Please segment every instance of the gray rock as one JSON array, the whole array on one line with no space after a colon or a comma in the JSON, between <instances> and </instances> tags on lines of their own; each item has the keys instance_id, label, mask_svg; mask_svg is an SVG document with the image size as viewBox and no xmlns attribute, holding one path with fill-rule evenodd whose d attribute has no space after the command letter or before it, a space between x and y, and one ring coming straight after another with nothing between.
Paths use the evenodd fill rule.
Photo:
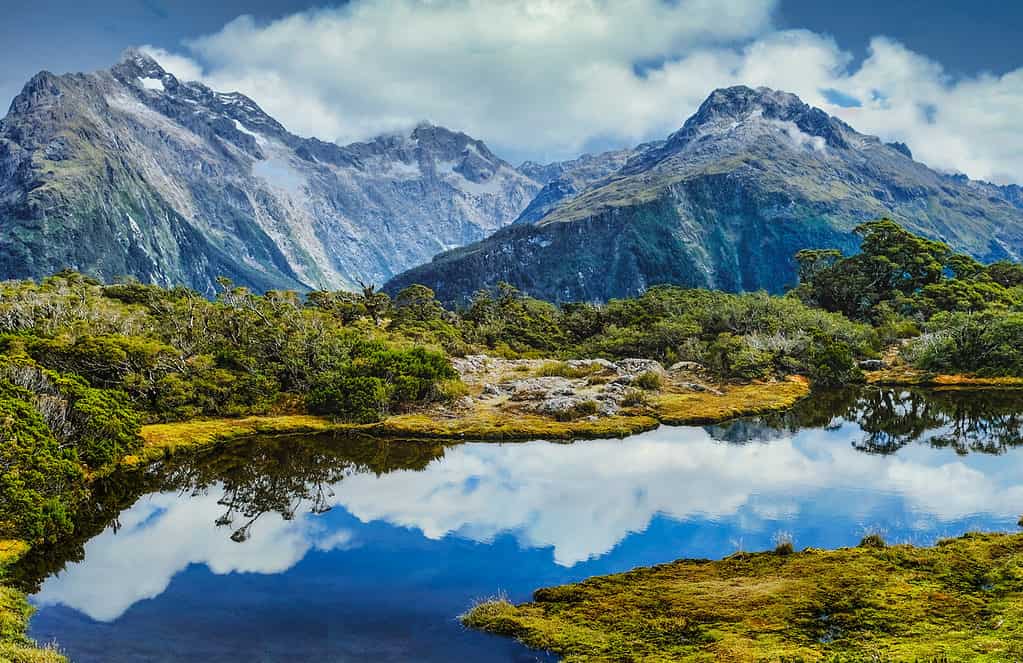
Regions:
<instances>
[{"instance_id":1,"label":"gray rock","mask_svg":"<svg viewBox=\"0 0 1023 663\"><path fill-rule=\"evenodd\" d=\"M668 372L673 374L685 372L692 373L699 373L704 371L705 369L703 365L697 362L687 361L680 361L669 367Z\"/></svg>"},{"instance_id":2,"label":"gray rock","mask_svg":"<svg viewBox=\"0 0 1023 663\"><path fill-rule=\"evenodd\" d=\"M510 392L512 400L519 401L540 400L555 396L561 397L570 396L575 393L572 382L568 378L558 377L534 377L503 383L501 388Z\"/></svg>"},{"instance_id":3,"label":"gray rock","mask_svg":"<svg viewBox=\"0 0 1023 663\"><path fill-rule=\"evenodd\" d=\"M871 371L881 370L884 366L884 362L880 360L874 359L869 359L867 360L863 360L859 362L859 366L862 370Z\"/></svg>"},{"instance_id":4,"label":"gray rock","mask_svg":"<svg viewBox=\"0 0 1023 663\"><path fill-rule=\"evenodd\" d=\"M488 383L484 385L482 392L482 396L485 398L490 398L497 397L502 395L502 389L497 385Z\"/></svg>"},{"instance_id":5,"label":"gray rock","mask_svg":"<svg viewBox=\"0 0 1023 663\"><path fill-rule=\"evenodd\" d=\"M532 410L537 413L542 415L554 417L564 416L573 413L586 399L574 396L555 396L544 399L533 406Z\"/></svg>"},{"instance_id":6,"label":"gray rock","mask_svg":"<svg viewBox=\"0 0 1023 663\"><path fill-rule=\"evenodd\" d=\"M664 367L660 363L655 360L636 358L625 358L614 363L617 368L619 373L628 376L634 377L642 373L651 372L661 375L665 373Z\"/></svg>"}]
</instances>

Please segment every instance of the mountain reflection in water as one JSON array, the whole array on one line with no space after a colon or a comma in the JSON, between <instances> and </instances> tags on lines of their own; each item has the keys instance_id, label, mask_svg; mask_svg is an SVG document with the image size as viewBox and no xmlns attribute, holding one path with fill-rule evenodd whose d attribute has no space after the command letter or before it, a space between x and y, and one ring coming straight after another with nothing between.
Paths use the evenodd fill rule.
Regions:
<instances>
[{"instance_id":1,"label":"mountain reflection in water","mask_svg":"<svg viewBox=\"0 0 1023 663\"><path fill-rule=\"evenodd\" d=\"M721 557L739 549L764 549L784 530L799 547L852 545L867 531L881 531L888 540L924 543L972 529L1013 529L1023 498L1023 455L1011 451L1020 444L1021 392L926 392L868 389L816 395L787 413L704 428L665 428L624 439L573 443L457 444L320 437L249 441L211 454L173 461L134 477L115 477L101 487L92 517L80 525L82 540L32 556L19 570L40 609L31 635L45 641L57 638L76 660L303 660L414 659L531 660L536 656L511 643L461 629L453 618L475 598L503 590L514 600L527 599L532 588L684 557Z\"/></svg>"}]
</instances>

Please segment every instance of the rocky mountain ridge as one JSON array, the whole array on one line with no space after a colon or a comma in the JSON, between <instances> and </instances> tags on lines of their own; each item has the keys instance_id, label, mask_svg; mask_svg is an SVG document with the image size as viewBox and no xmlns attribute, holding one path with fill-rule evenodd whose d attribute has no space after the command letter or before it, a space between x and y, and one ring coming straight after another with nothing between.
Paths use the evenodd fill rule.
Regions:
<instances>
[{"instance_id":1,"label":"rocky mountain ridge","mask_svg":"<svg viewBox=\"0 0 1023 663\"><path fill-rule=\"evenodd\" d=\"M0 124L0 278L37 278L69 267L107 280L127 276L163 285L184 284L209 294L218 275L255 288L353 288L361 282L377 283L444 250L479 240L514 220L542 186L497 157L480 140L426 123L409 132L345 146L292 134L243 94L215 92L201 83L179 81L150 57L133 50L108 71L58 76L43 71L28 83Z\"/></svg>"},{"instance_id":2,"label":"rocky mountain ridge","mask_svg":"<svg viewBox=\"0 0 1023 663\"><path fill-rule=\"evenodd\" d=\"M394 278L385 288L393 292L410 283L427 284L447 303L464 302L475 290L506 281L537 297L558 301L599 301L637 294L659 282L737 291L764 289L776 293L795 283L794 253L803 248L836 247L852 253L859 246L852 228L866 220L888 216L916 233L939 239L984 261L1023 257L1023 215L1016 190L938 173L913 160L908 146L884 143L788 93L739 86L714 91L689 120L662 143L635 151L618 170L576 194L557 201L530 223L502 229L486 240L439 255L433 261Z\"/></svg>"}]
</instances>

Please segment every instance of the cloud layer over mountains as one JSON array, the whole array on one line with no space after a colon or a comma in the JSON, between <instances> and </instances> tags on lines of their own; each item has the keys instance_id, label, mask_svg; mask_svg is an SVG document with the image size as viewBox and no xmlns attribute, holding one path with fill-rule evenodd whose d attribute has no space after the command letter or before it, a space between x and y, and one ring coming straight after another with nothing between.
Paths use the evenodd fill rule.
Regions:
<instances>
[{"instance_id":1,"label":"cloud layer over mountains","mask_svg":"<svg viewBox=\"0 0 1023 663\"><path fill-rule=\"evenodd\" d=\"M152 54L182 79L202 79L217 89L236 89L249 95L294 132L347 142L409 127L422 119L454 127L487 140L501 153L514 158L552 159L571 157L584 150L630 145L666 134L681 125L713 88L739 83L788 90L846 120L862 131L909 144L917 158L934 167L1000 183L1023 182L1023 134L1017 130L1016 113L1023 105L1023 68L998 76L952 77L937 63L881 35L870 40L867 57L859 62L827 36L803 30L775 30L773 0L492 0L355 0L343 7L300 12L263 25L243 15L216 33L189 40L180 54L151 49Z\"/></svg>"}]
</instances>

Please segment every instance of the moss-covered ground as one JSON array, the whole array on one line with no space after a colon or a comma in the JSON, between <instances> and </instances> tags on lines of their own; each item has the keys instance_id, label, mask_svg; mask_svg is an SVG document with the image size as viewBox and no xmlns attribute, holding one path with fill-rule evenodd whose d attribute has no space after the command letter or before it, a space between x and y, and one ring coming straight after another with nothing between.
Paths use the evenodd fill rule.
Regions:
<instances>
[{"instance_id":1,"label":"moss-covered ground","mask_svg":"<svg viewBox=\"0 0 1023 663\"><path fill-rule=\"evenodd\" d=\"M740 553L719 561L685 560L610 576L592 578L576 584L537 590L531 603L517 606L500 599L478 604L462 617L467 626L517 638L532 647L562 654L566 662L583 661L1023 661L1023 535L971 534L927 548L906 546L876 547L870 545L830 551Z\"/></svg>"}]
</instances>

